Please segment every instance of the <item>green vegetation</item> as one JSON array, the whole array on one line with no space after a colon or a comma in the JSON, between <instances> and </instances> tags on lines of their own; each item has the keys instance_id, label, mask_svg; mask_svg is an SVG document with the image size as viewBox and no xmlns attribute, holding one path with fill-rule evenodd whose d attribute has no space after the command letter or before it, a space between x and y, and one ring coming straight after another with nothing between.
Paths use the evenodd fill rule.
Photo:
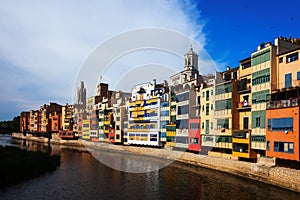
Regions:
<instances>
[{"instance_id":1,"label":"green vegetation","mask_svg":"<svg viewBox=\"0 0 300 200\"><path fill-rule=\"evenodd\" d=\"M52 156L48 154L41 152L35 152L31 151L23 150L17 147L13 147L7 146L6 147L0 146L0 188L2 188L15 183L18 183L29 178L36 177L46 172L54 171L60 164L60 156L56 155Z\"/></svg>"},{"instance_id":2,"label":"green vegetation","mask_svg":"<svg viewBox=\"0 0 300 200\"><path fill-rule=\"evenodd\" d=\"M1 121L0 124L0 134L11 134L13 132L19 132L20 128L20 116L16 116L18 117L14 117L13 120L9 121Z\"/></svg>"}]
</instances>

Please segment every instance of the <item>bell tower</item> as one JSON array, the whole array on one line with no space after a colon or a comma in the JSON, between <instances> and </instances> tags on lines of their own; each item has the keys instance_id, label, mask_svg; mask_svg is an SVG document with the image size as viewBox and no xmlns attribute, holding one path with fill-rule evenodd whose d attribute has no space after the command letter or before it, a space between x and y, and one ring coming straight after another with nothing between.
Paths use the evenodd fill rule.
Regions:
<instances>
[{"instance_id":1,"label":"bell tower","mask_svg":"<svg viewBox=\"0 0 300 200\"><path fill-rule=\"evenodd\" d=\"M185 61L184 70L198 70L198 56L193 50L192 46L191 45L190 49L184 56Z\"/></svg>"}]
</instances>

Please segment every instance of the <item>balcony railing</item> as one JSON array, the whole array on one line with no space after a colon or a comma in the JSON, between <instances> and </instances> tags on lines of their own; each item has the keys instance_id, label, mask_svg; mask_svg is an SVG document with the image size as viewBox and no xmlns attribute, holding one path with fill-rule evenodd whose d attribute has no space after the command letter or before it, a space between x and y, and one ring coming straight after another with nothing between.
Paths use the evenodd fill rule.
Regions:
<instances>
[{"instance_id":1,"label":"balcony railing","mask_svg":"<svg viewBox=\"0 0 300 200\"><path fill-rule=\"evenodd\" d=\"M290 81L283 82L272 84L271 87L272 91L276 91L283 90L292 89L298 87L300 87L300 80L292 80Z\"/></svg>"},{"instance_id":2,"label":"balcony railing","mask_svg":"<svg viewBox=\"0 0 300 200\"><path fill-rule=\"evenodd\" d=\"M289 107L298 106L299 104L299 99L297 98L291 98L287 100L286 100L270 101L266 103L266 105L267 109L276 108L280 108Z\"/></svg>"},{"instance_id":3,"label":"balcony railing","mask_svg":"<svg viewBox=\"0 0 300 200\"><path fill-rule=\"evenodd\" d=\"M237 86L237 90L239 93L248 92L249 91L250 93L251 89L251 86L248 86L247 88L247 84L243 85L239 85Z\"/></svg>"},{"instance_id":4,"label":"balcony railing","mask_svg":"<svg viewBox=\"0 0 300 200\"><path fill-rule=\"evenodd\" d=\"M236 109L240 110L244 110L251 109L251 103L250 105L249 101L243 101L238 104L238 108Z\"/></svg>"}]
</instances>

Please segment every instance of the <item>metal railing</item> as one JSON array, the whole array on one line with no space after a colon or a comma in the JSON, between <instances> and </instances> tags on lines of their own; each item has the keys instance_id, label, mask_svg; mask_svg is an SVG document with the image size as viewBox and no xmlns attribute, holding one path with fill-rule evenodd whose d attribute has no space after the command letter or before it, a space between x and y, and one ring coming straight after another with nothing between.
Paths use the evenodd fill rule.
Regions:
<instances>
[{"instance_id":1,"label":"metal railing","mask_svg":"<svg viewBox=\"0 0 300 200\"><path fill-rule=\"evenodd\" d=\"M300 80L293 80L289 81L283 82L272 84L271 83L271 87L272 91L275 91L287 89L291 89L295 87L300 87Z\"/></svg>"},{"instance_id":2,"label":"metal railing","mask_svg":"<svg viewBox=\"0 0 300 200\"><path fill-rule=\"evenodd\" d=\"M289 107L298 106L299 104L299 98L291 98L287 100L283 100L271 101L267 102L266 105L267 109L272 108L280 108Z\"/></svg>"}]
</instances>

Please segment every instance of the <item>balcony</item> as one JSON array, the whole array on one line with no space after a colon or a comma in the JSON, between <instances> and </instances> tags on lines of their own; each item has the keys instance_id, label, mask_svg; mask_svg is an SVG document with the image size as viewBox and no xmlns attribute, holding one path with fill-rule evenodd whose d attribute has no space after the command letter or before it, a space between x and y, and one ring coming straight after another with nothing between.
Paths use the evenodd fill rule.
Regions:
<instances>
[{"instance_id":1,"label":"balcony","mask_svg":"<svg viewBox=\"0 0 300 200\"><path fill-rule=\"evenodd\" d=\"M240 93L247 93L251 92L251 86L249 85L248 87L247 84L243 85L238 85L237 87L237 91Z\"/></svg>"},{"instance_id":2,"label":"balcony","mask_svg":"<svg viewBox=\"0 0 300 200\"><path fill-rule=\"evenodd\" d=\"M300 80L292 80L290 81L282 82L274 84L271 85L271 88L274 93L278 92L283 91L299 88L300 88Z\"/></svg>"},{"instance_id":3,"label":"balcony","mask_svg":"<svg viewBox=\"0 0 300 200\"><path fill-rule=\"evenodd\" d=\"M250 147L251 137L251 130L235 130L233 133L232 143L235 144L248 144Z\"/></svg>"},{"instance_id":4,"label":"balcony","mask_svg":"<svg viewBox=\"0 0 300 200\"><path fill-rule=\"evenodd\" d=\"M268 101L266 104L266 108L268 109L279 108L285 108L289 107L298 106L299 104L299 98L291 98L287 100Z\"/></svg>"},{"instance_id":5,"label":"balcony","mask_svg":"<svg viewBox=\"0 0 300 200\"><path fill-rule=\"evenodd\" d=\"M238 106L237 110L240 111L242 111L251 110L251 106L249 102L250 101L243 101L239 103Z\"/></svg>"}]
</instances>

